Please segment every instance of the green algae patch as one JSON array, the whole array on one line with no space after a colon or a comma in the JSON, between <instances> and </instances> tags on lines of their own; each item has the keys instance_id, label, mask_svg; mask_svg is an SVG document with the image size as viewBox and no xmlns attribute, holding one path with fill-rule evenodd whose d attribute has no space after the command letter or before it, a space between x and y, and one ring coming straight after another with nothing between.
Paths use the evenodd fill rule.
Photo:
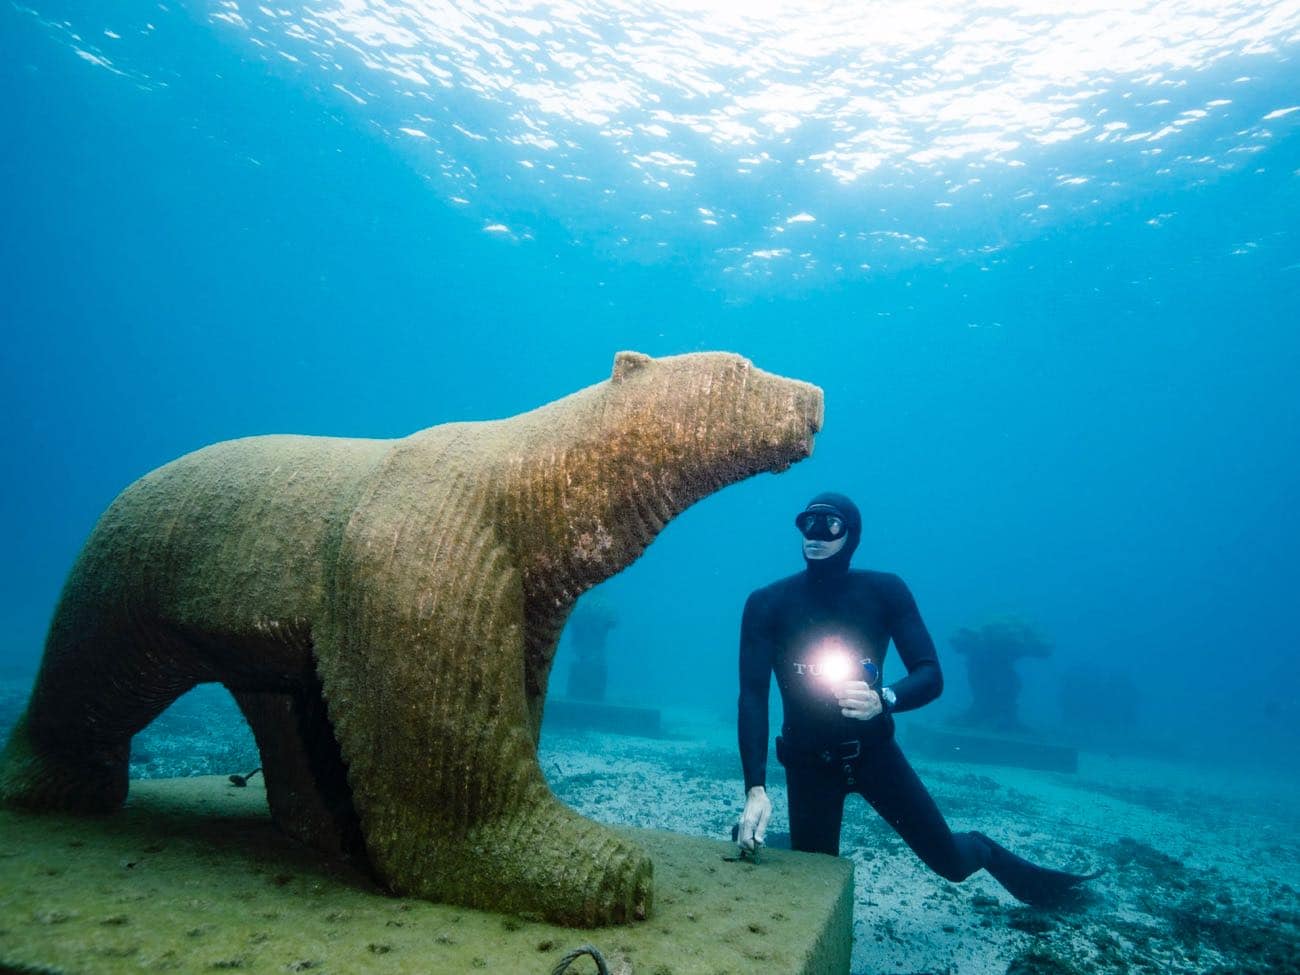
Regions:
<instances>
[{"instance_id":1,"label":"green algae patch","mask_svg":"<svg viewBox=\"0 0 1300 975\"><path fill-rule=\"evenodd\" d=\"M134 781L124 809L104 818L0 811L0 970L73 973L149 972L344 973L549 973L568 951L587 942L602 951L614 975L721 975L848 972L851 946L852 866L846 859L766 850L759 863L727 861L735 848L725 842L645 830L620 830L652 855L657 893L653 912L644 922L591 929L571 929L520 917L389 896L358 867L322 857L275 830L261 787L235 788L223 777ZM590 959L581 959L569 971L584 974L596 969Z\"/></svg>"}]
</instances>

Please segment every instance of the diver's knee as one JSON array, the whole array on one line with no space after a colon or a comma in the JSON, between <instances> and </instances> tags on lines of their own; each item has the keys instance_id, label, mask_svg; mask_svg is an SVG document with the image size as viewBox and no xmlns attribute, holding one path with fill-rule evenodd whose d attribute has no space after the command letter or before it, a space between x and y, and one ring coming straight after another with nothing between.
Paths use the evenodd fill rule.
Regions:
<instances>
[{"instance_id":1,"label":"diver's knee","mask_svg":"<svg viewBox=\"0 0 1300 975\"><path fill-rule=\"evenodd\" d=\"M803 837L795 838L792 834L791 843L791 849L797 852L825 854L831 856L839 856L839 844L837 840L824 838L814 839Z\"/></svg>"},{"instance_id":2,"label":"diver's knee","mask_svg":"<svg viewBox=\"0 0 1300 975\"><path fill-rule=\"evenodd\" d=\"M963 864L952 862L945 862L931 867L937 874L946 880L953 883L960 883L969 878L974 871Z\"/></svg>"},{"instance_id":3,"label":"diver's knee","mask_svg":"<svg viewBox=\"0 0 1300 975\"><path fill-rule=\"evenodd\" d=\"M952 883L961 883L984 866L987 860L981 840L980 834L974 833L954 834L951 850L929 864L932 870L940 876Z\"/></svg>"}]
</instances>

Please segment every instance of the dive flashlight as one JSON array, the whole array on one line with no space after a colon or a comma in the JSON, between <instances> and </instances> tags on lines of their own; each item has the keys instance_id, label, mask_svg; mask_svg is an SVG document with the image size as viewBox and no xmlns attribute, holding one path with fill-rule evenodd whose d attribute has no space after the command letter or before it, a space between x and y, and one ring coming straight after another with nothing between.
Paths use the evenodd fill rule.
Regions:
<instances>
[{"instance_id":1,"label":"dive flashlight","mask_svg":"<svg viewBox=\"0 0 1300 975\"><path fill-rule=\"evenodd\" d=\"M841 640L833 639L825 642L816 656L811 672L833 688L849 680L864 679L867 684L875 687L880 675L879 669L873 661L865 659L854 653Z\"/></svg>"}]
</instances>

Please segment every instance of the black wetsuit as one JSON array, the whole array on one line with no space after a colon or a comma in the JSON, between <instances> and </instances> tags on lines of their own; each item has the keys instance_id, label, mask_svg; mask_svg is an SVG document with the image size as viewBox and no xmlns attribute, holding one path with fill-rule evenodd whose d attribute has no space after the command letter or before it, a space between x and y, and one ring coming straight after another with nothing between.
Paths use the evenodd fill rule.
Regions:
<instances>
[{"instance_id":1,"label":"black wetsuit","mask_svg":"<svg viewBox=\"0 0 1300 975\"><path fill-rule=\"evenodd\" d=\"M897 575L856 570L819 577L805 571L754 592L747 601L742 622L740 661L739 742L746 788L764 784L768 737L768 696L771 675L775 673L786 716L777 745L778 758L786 768L791 840L794 850L838 854L843 803L850 791L862 795L931 869L956 882L986 865L986 847L969 833L954 835L894 740L893 713L919 707L939 696L943 680L933 643L907 587ZM867 681L879 692L883 662L892 638L909 675L891 686L897 696L893 709L866 721L843 717L826 673L826 654L847 651L856 668L847 678Z\"/></svg>"},{"instance_id":2,"label":"black wetsuit","mask_svg":"<svg viewBox=\"0 0 1300 975\"><path fill-rule=\"evenodd\" d=\"M841 495L825 494L815 499L847 510L853 531L849 546L832 559L808 563L808 570L753 592L745 605L741 628L738 736L746 791L765 782L769 728L768 705L770 678L775 673L784 708L784 723L777 744L778 758L786 769L791 845L796 850L838 855L843 803L849 793L857 792L881 815L929 868L954 883L984 867L1017 898L1032 903L1050 903L1088 877L1042 868L1016 856L979 832L953 834L931 796L895 742L893 714L919 707L939 696L943 682L935 648L908 588L897 575L847 569L860 525L855 506ZM879 692L884 658L892 639L909 674L891 686L896 695L895 706L867 721L843 717L828 677L828 655L847 657L851 669L839 679L865 680Z\"/></svg>"}]
</instances>

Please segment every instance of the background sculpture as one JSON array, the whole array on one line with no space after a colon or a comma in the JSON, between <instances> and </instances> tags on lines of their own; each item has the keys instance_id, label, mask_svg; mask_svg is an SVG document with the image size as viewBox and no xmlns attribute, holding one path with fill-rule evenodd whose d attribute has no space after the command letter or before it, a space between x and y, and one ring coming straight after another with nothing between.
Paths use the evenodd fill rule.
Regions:
<instances>
[{"instance_id":1,"label":"background sculpture","mask_svg":"<svg viewBox=\"0 0 1300 975\"><path fill-rule=\"evenodd\" d=\"M603 701L606 693L607 675L606 644L609 633L617 624L613 611L605 602L589 597L580 602L569 620L567 630L575 656L570 668L566 694L571 698L589 701Z\"/></svg>"},{"instance_id":2,"label":"background sculpture","mask_svg":"<svg viewBox=\"0 0 1300 975\"><path fill-rule=\"evenodd\" d=\"M214 444L157 469L127 488L103 514L70 573L56 611L32 698L0 758L0 800L31 809L111 811L126 798L129 740L183 692L199 682L221 681L233 692L259 743L272 815L285 830L316 846L365 858L376 876L396 892L578 924L600 924L644 917L652 899L652 862L638 846L575 813L552 796L537 764L536 746L555 643L578 595L632 563L674 515L715 490L762 471L780 471L809 454L823 414L820 389L760 371L738 355L705 353L658 359L620 352L609 380L507 421L439 425L394 441L270 435Z\"/></svg>"},{"instance_id":3,"label":"background sculpture","mask_svg":"<svg viewBox=\"0 0 1300 975\"><path fill-rule=\"evenodd\" d=\"M1044 658L1051 654L1052 644L1023 619L1003 616L976 627L963 627L951 635L950 643L954 650L965 657L972 703L960 720L970 726L1000 731L1024 730L1018 714L1018 703L1022 684L1015 668L1016 661L1029 657Z\"/></svg>"}]
</instances>

